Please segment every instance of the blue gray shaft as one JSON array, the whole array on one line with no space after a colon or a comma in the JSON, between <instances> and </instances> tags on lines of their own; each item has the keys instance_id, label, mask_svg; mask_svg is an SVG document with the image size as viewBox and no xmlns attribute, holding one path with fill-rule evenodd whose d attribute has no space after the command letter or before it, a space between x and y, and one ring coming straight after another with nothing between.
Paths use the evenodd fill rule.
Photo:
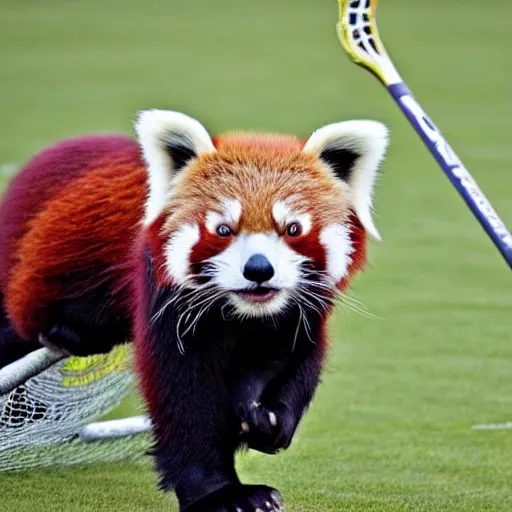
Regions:
<instances>
[{"instance_id":1,"label":"blue gray shaft","mask_svg":"<svg viewBox=\"0 0 512 512\"><path fill-rule=\"evenodd\" d=\"M507 262L512 269L512 235L498 215L473 178L457 156L439 130L428 117L405 84L403 82L386 87L417 132L431 153L494 243Z\"/></svg>"}]
</instances>

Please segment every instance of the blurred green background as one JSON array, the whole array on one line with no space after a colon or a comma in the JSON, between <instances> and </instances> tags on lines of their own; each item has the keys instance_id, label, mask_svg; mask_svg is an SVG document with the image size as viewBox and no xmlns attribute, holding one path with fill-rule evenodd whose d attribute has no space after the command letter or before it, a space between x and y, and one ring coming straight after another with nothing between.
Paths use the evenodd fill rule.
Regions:
<instances>
[{"instance_id":1,"label":"blurred green background","mask_svg":"<svg viewBox=\"0 0 512 512\"><path fill-rule=\"evenodd\" d=\"M499 423L512 420L512 301L510 271L381 86L371 75L356 68L343 54L333 31L338 12L335 0L183 1L171 0L0 0L0 170L6 175L33 154L58 139L90 132L131 132L136 110L153 107L181 110L202 120L214 134L231 128L291 132L304 136L328 122L356 118L376 118L390 125L393 140L377 191L375 214L385 243L371 245L369 267L352 292L377 319L339 309L332 324L332 353L318 395L291 450L275 458L251 453L240 456L239 467L245 480L272 484L282 490L288 511L391 510L512 510L512 430L471 431L475 423ZM414 93L442 130L507 223L512 226L512 69L510 65L512 4L509 0L449 2L442 0L380 0L379 28L387 47ZM1 507L7 511L175 511L173 497L158 494L150 462L0 475Z\"/></svg>"}]
</instances>

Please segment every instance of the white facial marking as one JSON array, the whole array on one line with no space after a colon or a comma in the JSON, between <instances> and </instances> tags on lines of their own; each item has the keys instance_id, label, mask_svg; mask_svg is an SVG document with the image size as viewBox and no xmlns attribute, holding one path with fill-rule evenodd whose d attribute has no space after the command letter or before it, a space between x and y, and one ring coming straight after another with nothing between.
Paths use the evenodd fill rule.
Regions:
<instances>
[{"instance_id":1,"label":"white facial marking","mask_svg":"<svg viewBox=\"0 0 512 512\"><path fill-rule=\"evenodd\" d=\"M206 215L205 224L205 225L207 229L210 233L214 233L216 229L217 226L223 222L223 216L217 212L212 210L209 210Z\"/></svg>"},{"instance_id":2,"label":"white facial marking","mask_svg":"<svg viewBox=\"0 0 512 512\"><path fill-rule=\"evenodd\" d=\"M222 202L223 207L223 211L222 213L212 210L208 211L206 215L205 225L209 232L214 233L218 225L224 223L230 226L238 224L242 211L242 207L241 203L238 199L224 198Z\"/></svg>"},{"instance_id":3,"label":"white facial marking","mask_svg":"<svg viewBox=\"0 0 512 512\"><path fill-rule=\"evenodd\" d=\"M231 294L229 298L238 313L244 316L251 317L258 317L267 316L279 313L286 309L289 296L289 292L286 290L282 290L273 298L268 301L260 303L254 302L250 302L237 295Z\"/></svg>"},{"instance_id":4,"label":"white facial marking","mask_svg":"<svg viewBox=\"0 0 512 512\"><path fill-rule=\"evenodd\" d=\"M240 234L227 249L211 258L211 262L217 265L214 281L220 288L229 291L238 291L256 288L255 283L243 277L243 269L249 258L255 254L262 254L268 259L274 269L274 276L263 285L280 290L275 297L268 301L260 303L250 302L233 293L230 298L239 313L250 316L261 316L276 313L285 308L290 291L295 288L300 277L300 266L307 258L292 250L277 233Z\"/></svg>"},{"instance_id":5,"label":"white facial marking","mask_svg":"<svg viewBox=\"0 0 512 512\"><path fill-rule=\"evenodd\" d=\"M184 225L170 237L165 250L166 258L166 266L169 274L177 284L182 284L186 278L189 272L190 260L190 255L193 248L200 238L200 234L198 225L194 223Z\"/></svg>"},{"instance_id":6,"label":"white facial marking","mask_svg":"<svg viewBox=\"0 0 512 512\"><path fill-rule=\"evenodd\" d=\"M286 200L279 200L274 203L272 212L275 222L283 229L289 224L293 222L298 222L302 227L302 234L306 235L311 231L312 223L312 219L310 214L306 213L294 212L288 205Z\"/></svg>"},{"instance_id":7,"label":"white facial marking","mask_svg":"<svg viewBox=\"0 0 512 512\"><path fill-rule=\"evenodd\" d=\"M242 203L237 199L224 198L223 202L224 210L224 216L230 224L236 224L239 222L242 212Z\"/></svg>"},{"instance_id":8,"label":"white facial marking","mask_svg":"<svg viewBox=\"0 0 512 512\"><path fill-rule=\"evenodd\" d=\"M347 275L348 268L353 259L350 256L354 250L350 237L350 233L348 228L341 224L331 224L322 230L320 234L320 241L323 245L326 251L327 270L329 274L336 283Z\"/></svg>"},{"instance_id":9,"label":"white facial marking","mask_svg":"<svg viewBox=\"0 0 512 512\"><path fill-rule=\"evenodd\" d=\"M290 211L285 201L279 200L274 203L272 211L273 217L275 221L278 225L283 226L286 224L286 220L289 215Z\"/></svg>"},{"instance_id":10,"label":"white facial marking","mask_svg":"<svg viewBox=\"0 0 512 512\"><path fill-rule=\"evenodd\" d=\"M307 235L311 230L312 224L311 215L307 213L302 213L304 214L297 214L293 217L296 217L294 221L299 223L302 227L302 235Z\"/></svg>"}]
</instances>

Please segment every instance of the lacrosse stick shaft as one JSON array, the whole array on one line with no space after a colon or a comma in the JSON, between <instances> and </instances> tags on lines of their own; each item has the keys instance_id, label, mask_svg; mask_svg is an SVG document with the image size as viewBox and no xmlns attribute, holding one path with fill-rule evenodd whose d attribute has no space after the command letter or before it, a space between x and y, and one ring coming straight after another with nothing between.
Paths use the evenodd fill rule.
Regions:
<instances>
[{"instance_id":1,"label":"lacrosse stick shaft","mask_svg":"<svg viewBox=\"0 0 512 512\"><path fill-rule=\"evenodd\" d=\"M81 440L88 442L107 439L115 439L147 432L151 429L151 423L149 419L146 415L141 415L121 419L102 421L89 424L83 427L79 434Z\"/></svg>"},{"instance_id":2,"label":"lacrosse stick shaft","mask_svg":"<svg viewBox=\"0 0 512 512\"><path fill-rule=\"evenodd\" d=\"M421 138L439 165L494 243L508 264L512 269L512 236L499 216L474 179L450 146L440 131L426 114L404 83L391 84L387 89L404 114Z\"/></svg>"},{"instance_id":3,"label":"lacrosse stick shaft","mask_svg":"<svg viewBox=\"0 0 512 512\"><path fill-rule=\"evenodd\" d=\"M53 351L47 348L41 348L30 353L18 360L0 369L0 396L7 394L31 378L37 375L65 357L64 355Z\"/></svg>"},{"instance_id":4,"label":"lacrosse stick shaft","mask_svg":"<svg viewBox=\"0 0 512 512\"><path fill-rule=\"evenodd\" d=\"M338 36L344 49L354 62L372 72L385 86L397 104L420 136L430 152L494 243L508 264L512 269L512 235L498 215L473 178L438 129L426 114L403 81L386 51L378 33L375 15L378 0L339 0L339 21L337 25Z\"/></svg>"}]
</instances>

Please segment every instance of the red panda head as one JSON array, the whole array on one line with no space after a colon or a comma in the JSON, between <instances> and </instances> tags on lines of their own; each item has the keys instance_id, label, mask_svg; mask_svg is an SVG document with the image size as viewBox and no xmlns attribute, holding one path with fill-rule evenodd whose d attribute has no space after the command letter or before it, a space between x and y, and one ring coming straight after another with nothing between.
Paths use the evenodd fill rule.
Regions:
<instances>
[{"instance_id":1,"label":"red panda head","mask_svg":"<svg viewBox=\"0 0 512 512\"><path fill-rule=\"evenodd\" d=\"M372 196L378 168L387 146L387 129L376 121L351 121L332 124L319 129L305 142L293 136L246 134L229 134L212 139L199 122L183 114L168 111L150 110L141 113L136 125L138 136L147 165L149 191L145 212L145 226L159 240L153 244L153 258L160 258L161 280L198 294L205 303L223 301L231 306L234 313L253 317L279 314L295 304L308 308L327 309L337 289L343 289L354 271L362 267L365 260L365 233L379 237L371 216Z\"/></svg>"}]
</instances>

